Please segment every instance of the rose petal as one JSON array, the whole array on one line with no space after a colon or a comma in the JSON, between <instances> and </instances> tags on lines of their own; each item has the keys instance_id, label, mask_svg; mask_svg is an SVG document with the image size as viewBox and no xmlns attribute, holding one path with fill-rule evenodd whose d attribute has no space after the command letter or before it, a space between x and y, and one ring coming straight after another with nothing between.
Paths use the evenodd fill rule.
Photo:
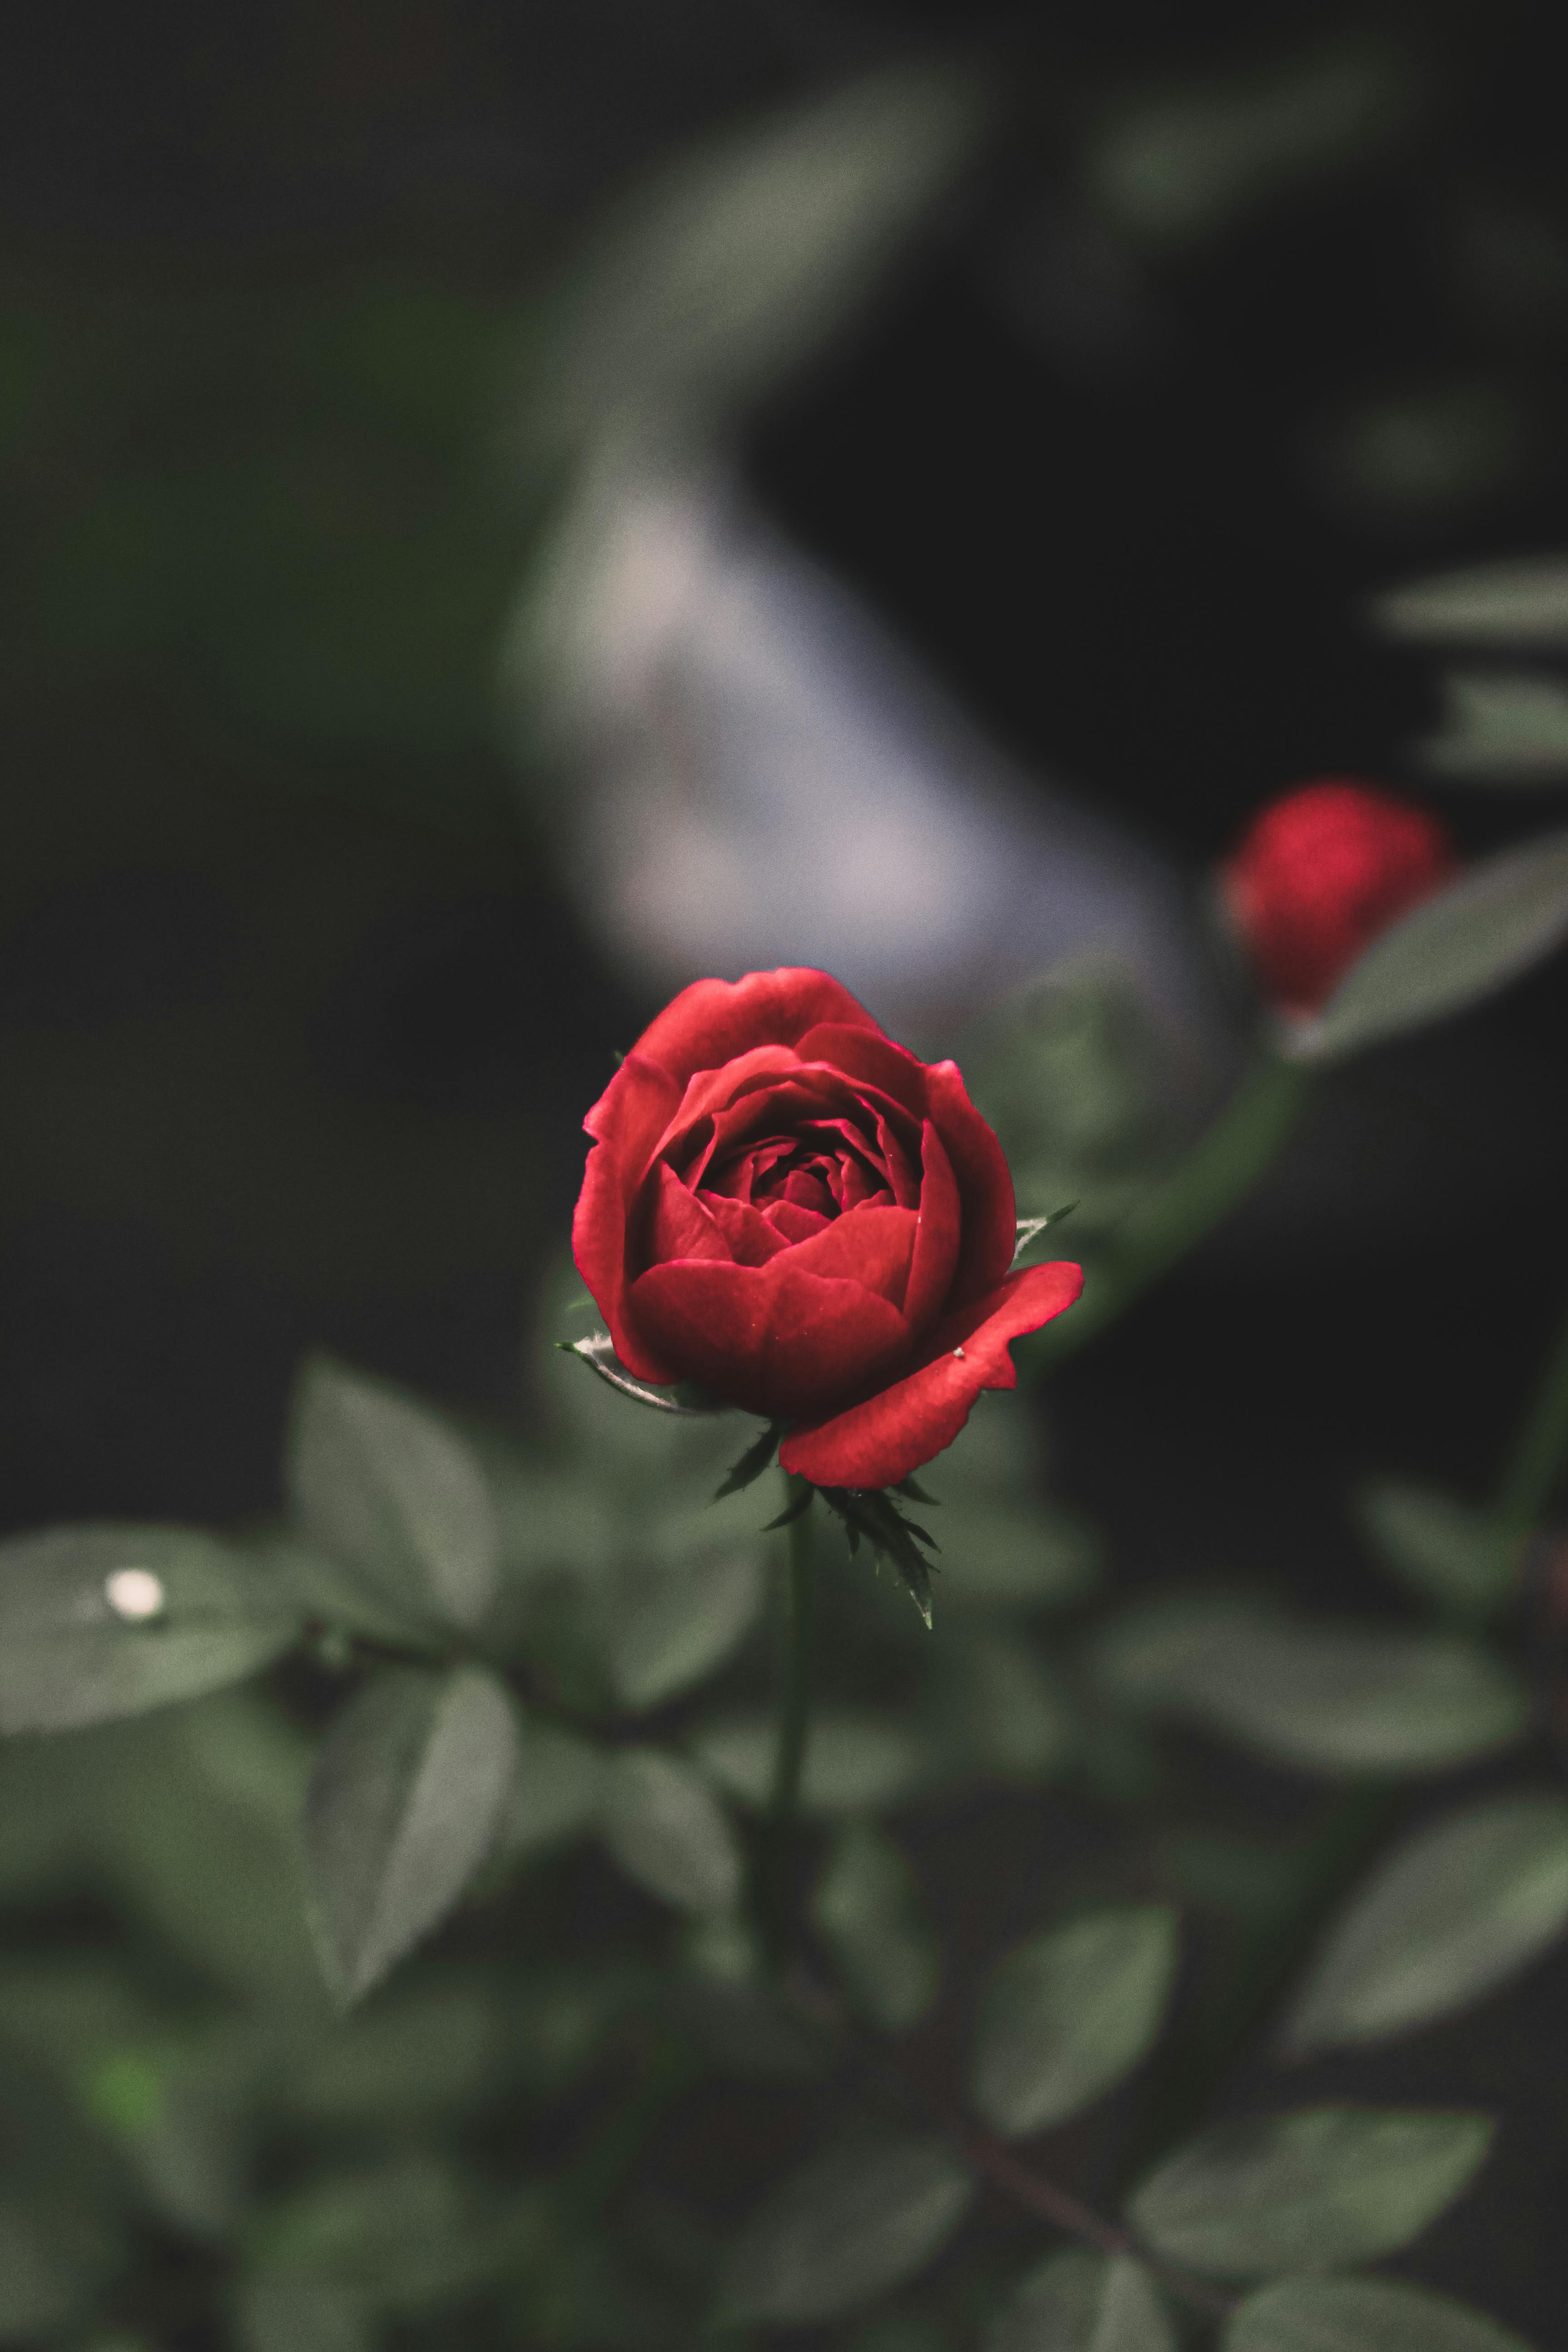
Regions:
<instances>
[{"instance_id":1,"label":"rose petal","mask_svg":"<svg viewBox=\"0 0 1568 2352\"><path fill-rule=\"evenodd\" d=\"M1010 1341L1039 1328L1072 1304L1083 1286L1081 1267L1063 1261L1026 1270L1008 1279L983 1299L942 1321L923 1365L863 1402L825 1421L791 1431L780 1449L781 1465L823 1486L873 1488L895 1485L953 1442L982 1390L1016 1387L1016 1374L1008 1351Z\"/></svg>"},{"instance_id":2,"label":"rose petal","mask_svg":"<svg viewBox=\"0 0 1568 2352\"><path fill-rule=\"evenodd\" d=\"M820 1276L855 1280L901 1310L917 1235L918 1219L913 1212L895 1207L865 1207L837 1218L795 1249L791 1262L795 1267Z\"/></svg>"},{"instance_id":3,"label":"rose petal","mask_svg":"<svg viewBox=\"0 0 1568 2352\"><path fill-rule=\"evenodd\" d=\"M770 1229L781 1238L781 1245L795 1244L809 1239L824 1229L830 1221L825 1215L798 1206L786 1199L774 1199L761 1213Z\"/></svg>"},{"instance_id":4,"label":"rose petal","mask_svg":"<svg viewBox=\"0 0 1568 2352\"><path fill-rule=\"evenodd\" d=\"M776 1230L773 1215L745 1202L706 1192L698 1197L726 1238L732 1259L742 1265L763 1265L795 1241L805 1237L805 1234ZM810 1231L817 1230L818 1220L810 1222Z\"/></svg>"},{"instance_id":5,"label":"rose petal","mask_svg":"<svg viewBox=\"0 0 1568 2352\"><path fill-rule=\"evenodd\" d=\"M676 1259L712 1259L733 1262L735 1255L727 1234L714 1214L682 1182L666 1164L657 1169L657 1189L646 1249L647 1261L657 1263Z\"/></svg>"},{"instance_id":6,"label":"rose petal","mask_svg":"<svg viewBox=\"0 0 1568 2352\"><path fill-rule=\"evenodd\" d=\"M912 1330L921 1334L947 1304L958 1262L961 1239L961 1204L957 1184L946 1152L933 1123L926 1121L921 1146L923 1174L913 1252L902 1309Z\"/></svg>"},{"instance_id":7,"label":"rose petal","mask_svg":"<svg viewBox=\"0 0 1568 2352\"><path fill-rule=\"evenodd\" d=\"M796 1045L801 1060L825 1064L869 1083L900 1105L916 1121L922 1121L927 1114L927 1065L878 1029L868 1031L858 1024L842 1024L831 1021L804 1034Z\"/></svg>"},{"instance_id":8,"label":"rose petal","mask_svg":"<svg viewBox=\"0 0 1568 2352\"><path fill-rule=\"evenodd\" d=\"M666 1069L682 1085L696 1071L719 1069L756 1045L773 1043L794 1046L811 1028L828 1023L880 1035L879 1026L851 994L828 974L807 968L782 968L772 971L750 973L736 983L704 979L684 989L645 1031L634 1050Z\"/></svg>"},{"instance_id":9,"label":"rose petal","mask_svg":"<svg viewBox=\"0 0 1568 2352\"><path fill-rule=\"evenodd\" d=\"M590 1153L574 1220L573 1248L577 1268L603 1314L621 1359L639 1379L664 1385L676 1377L627 1325L626 1293L634 1270L627 1266L628 1238L635 1205L654 1147L668 1120L676 1095L675 1082L659 1066L635 1055L628 1055L585 1122L588 1132L598 1139Z\"/></svg>"},{"instance_id":10,"label":"rose petal","mask_svg":"<svg viewBox=\"0 0 1568 2352\"><path fill-rule=\"evenodd\" d=\"M806 1243L758 1269L702 1260L656 1265L639 1277L629 1294L629 1307L658 1352L724 1401L769 1418L791 1418L819 1408L824 1398L853 1394L906 1358L910 1333L896 1307L856 1280L823 1278L797 1264Z\"/></svg>"}]
</instances>

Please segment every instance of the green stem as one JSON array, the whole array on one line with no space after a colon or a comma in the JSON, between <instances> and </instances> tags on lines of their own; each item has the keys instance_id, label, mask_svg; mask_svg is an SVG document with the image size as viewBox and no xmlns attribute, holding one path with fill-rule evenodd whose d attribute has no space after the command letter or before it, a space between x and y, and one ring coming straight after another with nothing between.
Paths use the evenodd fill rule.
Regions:
<instances>
[{"instance_id":1,"label":"green stem","mask_svg":"<svg viewBox=\"0 0 1568 2352\"><path fill-rule=\"evenodd\" d=\"M788 1551L784 1674L770 1814L775 1824L788 1824L797 1807L807 1738L813 1674L813 1637L816 1606L816 1564L810 1505L787 1528Z\"/></svg>"},{"instance_id":2,"label":"green stem","mask_svg":"<svg viewBox=\"0 0 1568 2352\"><path fill-rule=\"evenodd\" d=\"M1214 1123L1184 1158L1131 1209L1086 1267L1085 1290L1078 1304L1032 1342L1020 1342L1020 1353L1037 1375L1048 1371L1081 1348L1197 1244L1249 1193L1295 1128L1311 1094L1313 1073L1306 1065L1272 1055L1244 1079Z\"/></svg>"},{"instance_id":3,"label":"green stem","mask_svg":"<svg viewBox=\"0 0 1568 2352\"><path fill-rule=\"evenodd\" d=\"M1550 1354L1541 1381L1514 1446L1500 1486L1497 1513L1509 1535L1517 1539L1532 1533L1542 1519L1568 1462L1568 1322L1565 1318Z\"/></svg>"},{"instance_id":4,"label":"green stem","mask_svg":"<svg viewBox=\"0 0 1568 2352\"><path fill-rule=\"evenodd\" d=\"M784 1666L773 1783L767 1811L759 1827L754 1866L754 1908L766 1951L776 1967L788 1958L794 1938L791 1864L793 1836L807 1746L812 1693L816 1582L811 1503L788 1523ZM797 1497L797 1481L788 1478L790 1498Z\"/></svg>"}]
</instances>

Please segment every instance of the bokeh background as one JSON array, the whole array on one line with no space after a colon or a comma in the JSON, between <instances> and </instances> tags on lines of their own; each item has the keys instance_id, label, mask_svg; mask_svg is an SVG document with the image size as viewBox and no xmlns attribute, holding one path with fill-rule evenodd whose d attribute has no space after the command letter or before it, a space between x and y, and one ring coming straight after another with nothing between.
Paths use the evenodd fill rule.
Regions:
<instances>
[{"instance_id":1,"label":"bokeh background","mask_svg":"<svg viewBox=\"0 0 1568 2352\"><path fill-rule=\"evenodd\" d=\"M1125 972L1166 1051L1173 1128L1201 1118L1239 1064L1252 1011L1207 913L1205 877L1259 800L1315 772L1354 772L1428 793L1477 850L1560 808L1568 758L1536 760L1528 798L1467 783L1498 757L1430 651L1378 633L1367 600L1411 576L1568 542L1568 175L1548 13L1522 5L1097 8L436 0L118 10L79 3L22 13L0 93L0 1507L10 1528L91 1516L229 1522L272 1509L289 1381L315 1346L490 1415L528 1412L537 1289L562 1249L582 1164L581 1114L648 1013L684 978L789 959L830 963L911 1042L963 1049L1018 985L1068 961ZM1373 1465L1485 1486L1568 1288L1563 960L1489 1006L1356 1066L1256 1203L1052 1389L1057 1484L1109 1524L1128 1575L1258 1564L1312 1600L1358 1599L1367 1574L1344 1524L1346 1485ZM1444 2243L1450 2283L1552 2342L1552 2218L1568 2184L1552 2089L1563 2055L1561 1965L1479 2016L1443 2087L1523 2118ZM1420 2087L1417 2060L1396 2051L1363 2074L1373 2093Z\"/></svg>"}]
</instances>

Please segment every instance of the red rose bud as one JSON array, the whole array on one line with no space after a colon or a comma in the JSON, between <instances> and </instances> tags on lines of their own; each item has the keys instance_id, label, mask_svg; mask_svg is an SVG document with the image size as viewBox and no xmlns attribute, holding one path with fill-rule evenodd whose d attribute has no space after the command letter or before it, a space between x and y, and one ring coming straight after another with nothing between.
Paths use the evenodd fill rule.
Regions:
<instances>
[{"instance_id":1,"label":"red rose bud","mask_svg":"<svg viewBox=\"0 0 1568 2352\"><path fill-rule=\"evenodd\" d=\"M1272 803L1256 818L1219 875L1223 900L1265 991L1288 1015L1319 1012L1351 966L1384 929L1442 886L1458 869L1458 858L1447 831L1435 817L1373 786L1347 778L1329 778L1300 787Z\"/></svg>"},{"instance_id":2,"label":"red rose bud","mask_svg":"<svg viewBox=\"0 0 1568 2352\"><path fill-rule=\"evenodd\" d=\"M779 1456L785 1469L825 1487L868 1489L894 1485L953 1441L981 1391L1016 1385L1008 1342L1044 1325L1079 1297L1082 1270L1062 1262L1013 1273L1016 1208L1006 1160L951 1061L928 1066L891 1041L839 983L819 971L786 969L686 988L639 1038L584 1124L594 1141L573 1226L575 1261L627 1369L653 1384L695 1381L719 1401L791 1425Z\"/></svg>"}]
</instances>

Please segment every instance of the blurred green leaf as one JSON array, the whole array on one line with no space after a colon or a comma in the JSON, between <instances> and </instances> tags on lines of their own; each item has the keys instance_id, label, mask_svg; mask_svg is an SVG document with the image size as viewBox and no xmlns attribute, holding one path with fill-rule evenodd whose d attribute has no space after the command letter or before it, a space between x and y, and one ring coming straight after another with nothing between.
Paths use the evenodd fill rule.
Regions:
<instances>
[{"instance_id":1,"label":"blurred green leaf","mask_svg":"<svg viewBox=\"0 0 1568 2352\"><path fill-rule=\"evenodd\" d=\"M237 2352L372 2352L379 2333L372 2328L362 2298L334 2281L264 2270L241 2280L235 2298L235 2321Z\"/></svg>"},{"instance_id":2,"label":"blurred green leaf","mask_svg":"<svg viewBox=\"0 0 1568 2352\"><path fill-rule=\"evenodd\" d=\"M595 247L582 256L558 327L557 362L542 388L539 424L574 441L621 420L628 407L686 426L693 415L721 413L766 389L806 358L841 317L848 315L924 213L976 147L984 120L974 79L950 66L943 72L917 67L862 79L689 154L637 190Z\"/></svg>"},{"instance_id":3,"label":"blurred green leaf","mask_svg":"<svg viewBox=\"0 0 1568 2352\"><path fill-rule=\"evenodd\" d=\"M244 2249L253 2278L270 2273L339 2286L372 2313L416 2318L480 2284L506 2266L515 2242L539 2223L526 2210L509 2217L456 2165L431 2153L416 2153L358 2169L327 2173L288 2191L256 2220Z\"/></svg>"},{"instance_id":4,"label":"blurred green leaf","mask_svg":"<svg viewBox=\"0 0 1568 2352\"><path fill-rule=\"evenodd\" d=\"M649 1747L618 1751L608 1769L603 1802L602 1834L611 1855L639 1885L674 1906L697 1913L726 1911L736 1904L742 1885L741 1850L731 1822L703 1778L680 1758Z\"/></svg>"},{"instance_id":5,"label":"blurred green leaf","mask_svg":"<svg viewBox=\"0 0 1568 2352\"><path fill-rule=\"evenodd\" d=\"M1157 2036L1177 1965L1178 1942L1176 1916L1165 1907L1148 1906L1100 1911L1034 1937L1004 1958L986 1989L979 2011L972 2078L974 2101L987 2121L1006 2137L1024 2137L1066 2120L1109 2091L1144 2056Z\"/></svg>"},{"instance_id":6,"label":"blurred green leaf","mask_svg":"<svg viewBox=\"0 0 1568 2352\"><path fill-rule=\"evenodd\" d=\"M943 2142L934 2139L903 2139L839 2147L811 2161L773 2192L733 2242L720 2279L716 2316L725 2324L811 2325L853 2309L922 2270L957 2230L973 2197L973 2183Z\"/></svg>"},{"instance_id":7,"label":"blurred green leaf","mask_svg":"<svg viewBox=\"0 0 1568 2352\"><path fill-rule=\"evenodd\" d=\"M1367 1482L1357 1496L1358 1517L1376 1556L1419 1598L1452 1613L1481 1617L1500 1606L1515 1585L1514 1546L1506 1531L1490 1514L1434 1487L1402 1480L1380 1479Z\"/></svg>"},{"instance_id":8,"label":"blurred green leaf","mask_svg":"<svg viewBox=\"0 0 1568 2352\"><path fill-rule=\"evenodd\" d=\"M1102 1682L1127 1700L1185 1717L1291 1765L1335 1774L1432 1772L1503 1748L1521 1738L1529 1721L1529 1696L1515 1676L1489 1653L1457 1636L1295 1622L1264 1605L1241 1597L1163 1601L1130 1612L1110 1626L1094 1646L1093 1664Z\"/></svg>"},{"instance_id":9,"label":"blurred green leaf","mask_svg":"<svg viewBox=\"0 0 1568 2352\"><path fill-rule=\"evenodd\" d=\"M1075 1256L1113 1227L1155 1171L1168 1161L1176 1141L1170 1042L1162 1021L1134 975L1105 957L1088 957L1060 966L984 1024L964 1063L975 1101L996 1130L1009 1159L1019 1200L1050 1209L1070 1200L1075 1207L1063 1242L1067 1255Z\"/></svg>"},{"instance_id":10,"label":"blurred green leaf","mask_svg":"<svg viewBox=\"0 0 1568 2352\"><path fill-rule=\"evenodd\" d=\"M187 1970L244 2000L299 2019L325 2015L327 2005L300 1900L298 1823L310 1768L312 1744L257 1691L243 1688L215 1695L184 1708L79 1735L58 1753L55 1770L75 1776L82 1834L104 1883L127 1915L150 1927Z\"/></svg>"},{"instance_id":11,"label":"blurred green leaf","mask_svg":"<svg viewBox=\"0 0 1568 2352\"><path fill-rule=\"evenodd\" d=\"M933 1526L942 1541L941 1598L944 1610L1016 1610L1070 1605L1088 1595L1098 1580L1100 1547L1089 1525L1074 1514L1043 1502L1011 1507L1005 1500L990 1503L963 1493L951 1498L944 1493L941 1520Z\"/></svg>"},{"instance_id":12,"label":"blurred green leaf","mask_svg":"<svg viewBox=\"0 0 1568 2352\"><path fill-rule=\"evenodd\" d=\"M1026 2276L986 2336L984 2352L1177 2352L1178 2339L1148 2273L1135 2261L1074 2249L1052 2255Z\"/></svg>"},{"instance_id":13,"label":"blurred green leaf","mask_svg":"<svg viewBox=\"0 0 1568 2352\"><path fill-rule=\"evenodd\" d=\"M811 1718L800 1800L805 1810L822 1813L850 1813L890 1808L909 1796L925 1775L929 1761L920 1742L896 1717L826 1710ZM692 1740L693 1751L705 1769L727 1790L751 1806L761 1808L771 1793L777 1733L772 1717L759 1715L729 1719L702 1727Z\"/></svg>"},{"instance_id":14,"label":"blurred green leaf","mask_svg":"<svg viewBox=\"0 0 1568 2352\"><path fill-rule=\"evenodd\" d=\"M72 2207L0 2187L0 2339L26 2342L56 2331L84 2313L97 2294L114 2258L112 2249L86 2215Z\"/></svg>"},{"instance_id":15,"label":"blurred green leaf","mask_svg":"<svg viewBox=\"0 0 1568 2352\"><path fill-rule=\"evenodd\" d=\"M1440 574L1379 593L1368 607L1373 623L1383 634L1402 641L1422 644L1476 644L1503 648L1568 648L1568 557L1547 553Z\"/></svg>"},{"instance_id":16,"label":"blurred green leaf","mask_svg":"<svg viewBox=\"0 0 1568 2352\"><path fill-rule=\"evenodd\" d=\"M1408 2243L1464 2191L1486 2159L1494 2127L1484 2116L1327 2107L1217 2128L1168 2158L1133 2195L1129 2210L1134 2226L1152 2247L1176 2263L1230 2275L1325 2270L1389 2253Z\"/></svg>"},{"instance_id":17,"label":"blurred green leaf","mask_svg":"<svg viewBox=\"0 0 1568 2352\"><path fill-rule=\"evenodd\" d=\"M1296 2278L1279 2281L1249 2295L1226 2323L1222 2352L1531 2352L1525 2341L1495 2320L1427 2289L1392 2280Z\"/></svg>"},{"instance_id":18,"label":"blurred green leaf","mask_svg":"<svg viewBox=\"0 0 1568 2352\"><path fill-rule=\"evenodd\" d=\"M1086 148L1084 169L1089 194L1119 226L1155 247L1176 246L1227 228L1295 184L1338 177L1385 145L1407 123L1419 94L1411 60L1384 42L1342 38L1257 69L1225 76L1212 71L1127 99L1110 106Z\"/></svg>"},{"instance_id":19,"label":"blurred green leaf","mask_svg":"<svg viewBox=\"0 0 1568 2352\"><path fill-rule=\"evenodd\" d=\"M379 1669L334 1722L322 1746L307 1800L304 1832L315 1922L329 1978L349 2001L357 1999L451 1908L488 1852L511 1793L518 1756L516 1717L509 1694L491 1674L477 1666L458 1666L439 1677L412 1668Z\"/></svg>"},{"instance_id":20,"label":"blurred green leaf","mask_svg":"<svg viewBox=\"0 0 1568 2352\"><path fill-rule=\"evenodd\" d=\"M142 1712L220 1687L260 1670L290 1645L300 1627L290 1595L231 1547L195 1531L165 1528L90 1525L53 1529L0 1544L0 1732L60 1730Z\"/></svg>"},{"instance_id":21,"label":"blurred green leaf","mask_svg":"<svg viewBox=\"0 0 1568 2352\"><path fill-rule=\"evenodd\" d=\"M1027 1783L1051 1778L1060 1772L1074 1753L1078 1719L1060 1680L1047 1668L1022 1629L986 1626L967 1635L946 1635L939 1665L950 1722L962 1758L997 1776Z\"/></svg>"},{"instance_id":22,"label":"blurred green leaf","mask_svg":"<svg viewBox=\"0 0 1568 2352\"><path fill-rule=\"evenodd\" d=\"M603 1751L583 1738L533 1716L525 1716L521 1728L519 1759L510 1804L503 1818L498 1838L498 1852L521 1857L587 1833L596 1821L603 1797L607 1759Z\"/></svg>"},{"instance_id":23,"label":"blurred green leaf","mask_svg":"<svg viewBox=\"0 0 1568 2352\"><path fill-rule=\"evenodd\" d=\"M1568 683L1554 677L1525 673L1460 671L1447 674L1443 680L1443 706L1438 730L1421 740L1417 754L1427 771L1459 781L1528 789L1568 781Z\"/></svg>"},{"instance_id":24,"label":"blurred green leaf","mask_svg":"<svg viewBox=\"0 0 1568 2352\"><path fill-rule=\"evenodd\" d=\"M689 1550L683 1558L632 1559L619 1582L612 1607L609 1649L612 1677L622 1701L632 1709L655 1706L701 1681L732 1653L754 1623L763 1601L763 1580L758 1546Z\"/></svg>"},{"instance_id":25,"label":"blurred green leaf","mask_svg":"<svg viewBox=\"0 0 1568 2352\"><path fill-rule=\"evenodd\" d=\"M345 2018L310 2047L276 2084L276 2095L290 2114L333 2124L390 2128L465 2106L499 2072L505 2029L500 1992L476 1972L455 1979L411 1978L368 2009Z\"/></svg>"},{"instance_id":26,"label":"blurred green leaf","mask_svg":"<svg viewBox=\"0 0 1568 2352\"><path fill-rule=\"evenodd\" d=\"M1302 1058L1327 1063L1452 1013L1500 989L1553 952L1568 934L1568 834L1558 833L1503 850L1470 866L1456 881L1386 929L1352 967L1318 1018L1305 1028L1297 1049Z\"/></svg>"},{"instance_id":27,"label":"blurred green leaf","mask_svg":"<svg viewBox=\"0 0 1568 2352\"><path fill-rule=\"evenodd\" d=\"M1542 1794L1504 1796L1469 1807L1409 1837L1365 1882L1330 1937L1285 2029L1284 2046L1293 2054L1373 2040L1425 2023L1479 1998L1533 1960L1568 1926L1568 1798Z\"/></svg>"},{"instance_id":28,"label":"blurred green leaf","mask_svg":"<svg viewBox=\"0 0 1568 2352\"><path fill-rule=\"evenodd\" d=\"M941 1950L920 1907L913 1875L898 1846L872 1822L854 1821L836 1834L813 1897L813 1916L818 1932L830 1950L856 2008L873 2024L889 2032L906 2032L923 2016L936 1997L941 1973Z\"/></svg>"},{"instance_id":29,"label":"blurred green leaf","mask_svg":"<svg viewBox=\"0 0 1568 2352\"><path fill-rule=\"evenodd\" d=\"M401 1619L472 1627L484 1616L497 1591L501 1544L497 1516L482 1469L468 1445L439 1416L381 1382L320 1359L306 1368L297 1395L287 1464L290 1493L307 1533Z\"/></svg>"}]
</instances>

